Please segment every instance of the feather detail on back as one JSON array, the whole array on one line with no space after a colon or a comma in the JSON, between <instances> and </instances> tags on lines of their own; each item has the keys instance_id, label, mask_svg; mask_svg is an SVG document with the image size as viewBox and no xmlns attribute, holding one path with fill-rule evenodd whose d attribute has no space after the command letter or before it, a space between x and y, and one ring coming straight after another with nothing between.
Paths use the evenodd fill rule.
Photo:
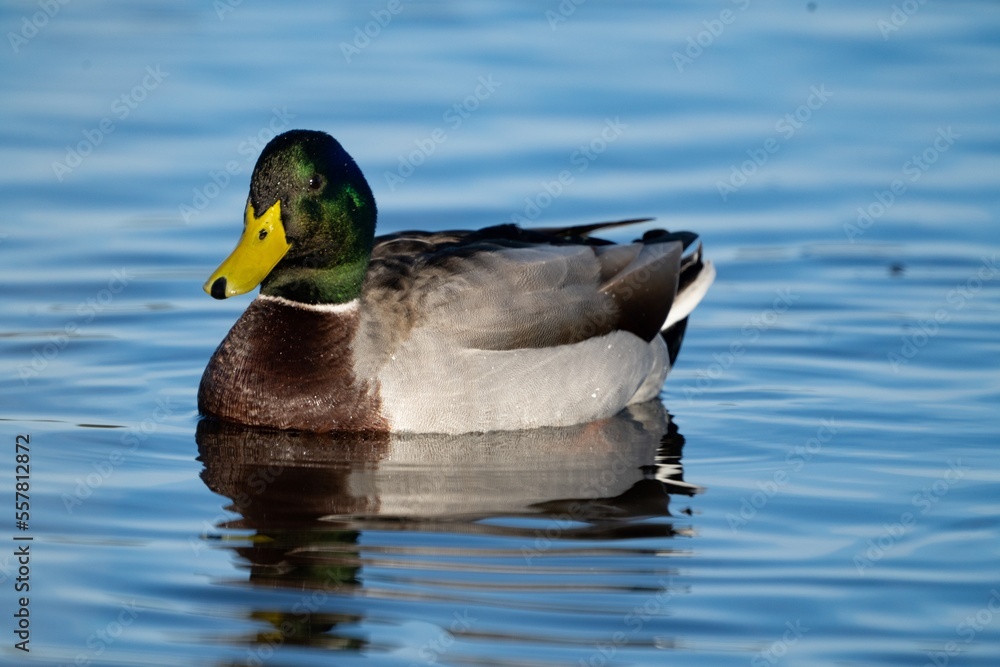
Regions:
<instances>
[{"instance_id":1,"label":"feather detail on back","mask_svg":"<svg viewBox=\"0 0 1000 667\"><path fill-rule=\"evenodd\" d=\"M504 226L472 232L402 233L377 239L362 299L362 317L354 353L359 377L377 377L385 417L393 431L454 432L512 429L574 423L612 415L626 405L657 396L684 333L681 325L669 336L658 335L666 325L685 269L691 283L702 265L697 252L684 257L685 243L690 247L695 236L665 234L621 246L571 232L534 231ZM588 225L584 229L588 234L599 227Z\"/></svg>"}]
</instances>

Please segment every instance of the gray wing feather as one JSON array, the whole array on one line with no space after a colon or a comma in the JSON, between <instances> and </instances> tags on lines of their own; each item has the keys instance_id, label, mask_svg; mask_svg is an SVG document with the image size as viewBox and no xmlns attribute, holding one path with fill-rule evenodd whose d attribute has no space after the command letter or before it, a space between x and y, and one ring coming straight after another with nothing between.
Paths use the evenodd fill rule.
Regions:
<instances>
[{"instance_id":1,"label":"gray wing feather","mask_svg":"<svg viewBox=\"0 0 1000 667\"><path fill-rule=\"evenodd\" d=\"M617 245L598 240L536 239L531 231L508 227L473 232L405 233L382 238L375 247L362 297L361 320L353 351L358 375L377 379L385 415L394 430L455 432L576 423L613 414L628 404L655 397L670 367L668 347L659 333L677 296L684 248L693 242L682 234L661 233L630 244Z\"/></svg>"},{"instance_id":2,"label":"gray wing feather","mask_svg":"<svg viewBox=\"0 0 1000 667\"><path fill-rule=\"evenodd\" d=\"M392 322L400 343L415 328L431 328L464 347L493 350L546 347L574 343L618 330L630 331L649 342L663 325L676 291L681 245L673 242L648 245L640 243L607 246L553 245L490 249L426 262L373 264L373 272L385 274L382 279L370 280L366 290L366 309L378 310L383 321Z\"/></svg>"}]
</instances>

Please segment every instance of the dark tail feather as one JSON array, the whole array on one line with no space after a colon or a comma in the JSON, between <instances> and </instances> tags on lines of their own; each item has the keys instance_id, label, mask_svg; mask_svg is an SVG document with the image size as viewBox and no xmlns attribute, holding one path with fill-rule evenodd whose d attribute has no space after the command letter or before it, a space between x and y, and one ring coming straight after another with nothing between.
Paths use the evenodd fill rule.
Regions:
<instances>
[{"instance_id":1,"label":"dark tail feather","mask_svg":"<svg viewBox=\"0 0 1000 667\"><path fill-rule=\"evenodd\" d=\"M673 367L682 345L683 340L687 325L688 318L684 318L669 327L661 333L666 343L669 356L670 366Z\"/></svg>"}]
</instances>

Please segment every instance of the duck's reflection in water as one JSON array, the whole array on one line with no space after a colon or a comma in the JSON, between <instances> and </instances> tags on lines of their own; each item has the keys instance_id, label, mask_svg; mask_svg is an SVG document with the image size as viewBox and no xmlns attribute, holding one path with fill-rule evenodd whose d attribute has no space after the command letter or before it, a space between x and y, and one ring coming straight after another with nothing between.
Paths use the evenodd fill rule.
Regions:
<instances>
[{"instance_id":1,"label":"duck's reflection in water","mask_svg":"<svg viewBox=\"0 0 1000 667\"><path fill-rule=\"evenodd\" d=\"M548 578L559 575L552 565L560 556L597 556L623 539L671 537L686 530L676 526L669 509L670 495L693 495L699 489L683 480L681 461L682 439L659 401L633 407L613 418L580 426L457 436L324 434L265 431L205 420L198 425L197 438L206 486L232 500L228 508L240 517L217 525L222 536L247 565L250 584L297 594L278 597L250 613L252 618L268 622L272 629L247 638L249 644L303 644L348 650L366 648L368 639L358 624L377 616L390 623L397 618L384 602L405 601L404 619L423 603L489 604L491 591L524 589L526 579L545 570Z\"/></svg>"}]
</instances>

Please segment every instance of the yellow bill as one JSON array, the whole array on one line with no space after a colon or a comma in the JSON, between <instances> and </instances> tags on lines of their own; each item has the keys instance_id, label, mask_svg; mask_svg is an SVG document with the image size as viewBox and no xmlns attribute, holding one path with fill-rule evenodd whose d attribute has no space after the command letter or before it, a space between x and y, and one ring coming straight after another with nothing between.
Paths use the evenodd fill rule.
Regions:
<instances>
[{"instance_id":1,"label":"yellow bill","mask_svg":"<svg viewBox=\"0 0 1000 667\"><path fill-rule=\"evenodd\" d=\"M259 217L256 216L252 205L248 201L245 213L245 227L241 238L234 250L204 284L203 289L216 299L222 299L247 292L255 288L284 256L290 248L281 219L279 200Z\"/></svg>"}]
</instances>

